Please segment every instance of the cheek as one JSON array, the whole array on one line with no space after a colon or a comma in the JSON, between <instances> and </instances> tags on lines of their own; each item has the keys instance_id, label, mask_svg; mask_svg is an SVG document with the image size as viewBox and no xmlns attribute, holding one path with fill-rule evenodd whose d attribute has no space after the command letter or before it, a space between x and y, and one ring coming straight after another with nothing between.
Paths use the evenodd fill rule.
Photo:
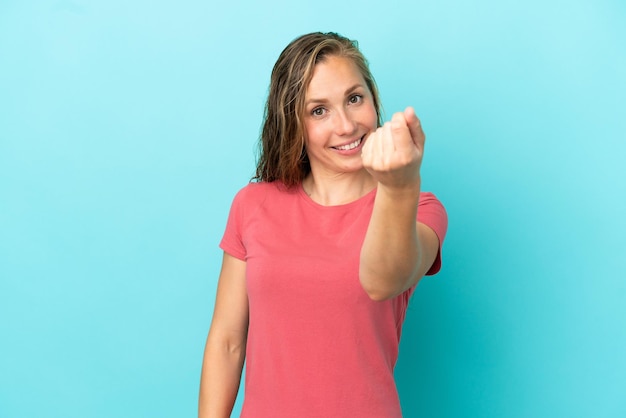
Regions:
<instances>
[{"instance_id":1,"label":"cheek","mask_svg":"<svg viewBox=\"0 0 626 418\"><path fill-rule=\"evenodd\" d=\"M318 143L323 141L326 134L327 127L326 129L324 123L313 123L305 125L305 133L306 131L305 142L306 144L313 143Z\"/></svg>"},{"instance_id":2,"label":"cheek","mask_svg":"<svg viewBox=\"0 0 626 418\"><path fill-rule=\"evenodd\" d=\"M368 121L368 125L374 130L379 127L378 126L378 115L377 115L375 107L371 105L369 110Z\"/></svg>"}]
</instances>

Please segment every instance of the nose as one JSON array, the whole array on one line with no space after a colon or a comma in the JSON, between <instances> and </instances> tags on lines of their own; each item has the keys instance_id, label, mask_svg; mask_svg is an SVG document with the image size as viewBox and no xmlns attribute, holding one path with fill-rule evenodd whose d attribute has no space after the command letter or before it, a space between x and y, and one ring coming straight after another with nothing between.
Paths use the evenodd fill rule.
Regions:
<instances>
[{"instance_id":1,"label":"nose","mask_svg":"<svg viewBox=\"0 0 626 418\"><path fill-rule=\"evenodd\" d=\"M349 113L342 109L336 112L335 117L335 130L337 135L344 136L349 135L354 133L356 129L356 124L355 122Z\"/></svg>"}]
</instances>

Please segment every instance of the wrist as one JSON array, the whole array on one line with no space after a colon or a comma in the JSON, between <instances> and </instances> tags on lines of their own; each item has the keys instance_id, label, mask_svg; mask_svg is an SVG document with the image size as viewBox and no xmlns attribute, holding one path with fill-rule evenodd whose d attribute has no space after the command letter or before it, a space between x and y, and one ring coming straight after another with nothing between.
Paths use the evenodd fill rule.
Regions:
<instances>
[{"instance_id":1,"label":"wrist","mask_svg":"<svg viewBox=\"0 0 626 418\"><path fill-rule=\"evenodd\" d=\"M421 180L419 177L417 180L411 183L402 185L386 185L378 181L378 189L377 193L382 193L391 197L395 199L418 198L421 190Z\"/></svg>"}]
</instances>

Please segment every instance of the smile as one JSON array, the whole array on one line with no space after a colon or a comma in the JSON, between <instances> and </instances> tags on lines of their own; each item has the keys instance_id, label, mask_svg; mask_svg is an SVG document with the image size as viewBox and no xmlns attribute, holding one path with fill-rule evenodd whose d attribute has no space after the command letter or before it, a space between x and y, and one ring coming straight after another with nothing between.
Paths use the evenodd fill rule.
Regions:
<instances>
[{"instance_id":1,"label":"smile","mask_svg":"<svg viewBox=\"0 0 626 418\"><path fill-rule=\"evenodd\" d=\"M350 150L355 148L359 146L362 141L363 138L360 138L351 143L346 145L334 147L333 148L340 150Z\"/></svg>"}]
</instances>

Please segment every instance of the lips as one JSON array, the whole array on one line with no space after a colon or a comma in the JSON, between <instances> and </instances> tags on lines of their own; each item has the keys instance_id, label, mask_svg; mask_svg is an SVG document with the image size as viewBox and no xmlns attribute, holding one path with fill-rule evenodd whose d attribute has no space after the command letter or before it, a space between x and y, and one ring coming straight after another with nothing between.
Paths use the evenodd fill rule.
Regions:
<instances>
[{"instance_id":1,"label":"lips","mask_svg":"<svg viewBox=\"0 0 626 418\"><path fill-rule=\"evenodd\" d=\"M361 137L353 142L345 145L334 147L335 149L345 151L353 149L358 147L361 143L363 139L363 137Z\"/></svg>"}]
</instances>

